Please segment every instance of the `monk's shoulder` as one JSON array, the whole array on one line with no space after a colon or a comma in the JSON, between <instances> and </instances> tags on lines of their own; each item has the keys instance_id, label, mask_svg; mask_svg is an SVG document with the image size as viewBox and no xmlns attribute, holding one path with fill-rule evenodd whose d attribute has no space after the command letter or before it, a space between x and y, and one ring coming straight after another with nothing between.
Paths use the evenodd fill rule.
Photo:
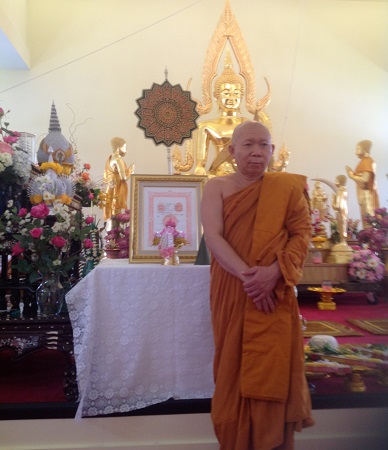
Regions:
<instances>
[{"instance_id":1,"label":"monk's shoulder","mask_svg":"<svg viewBox=\"0 0 388 450\"><path fill-rule=\"evenodd\" d=\"M225 198L238 190L236 183L234 174L230 174L232 175L220 176L214 177L207 181L205 186L205 190L213 194L219 195L223 198Z\"/></svg>"},{"instance_id":2,"label":"monk's shoulder","mask_svg":"<svg viewBox=\"0 0 388 450\"><path fill-rule=\"evenodd\" d=\"M293 187L301 189L305 189L307 182L307 177L303 175L291 173L283 172L268 172L264 175L268 182L270 182L280 187L291 188Z\"/></svg>"}]
</instances>

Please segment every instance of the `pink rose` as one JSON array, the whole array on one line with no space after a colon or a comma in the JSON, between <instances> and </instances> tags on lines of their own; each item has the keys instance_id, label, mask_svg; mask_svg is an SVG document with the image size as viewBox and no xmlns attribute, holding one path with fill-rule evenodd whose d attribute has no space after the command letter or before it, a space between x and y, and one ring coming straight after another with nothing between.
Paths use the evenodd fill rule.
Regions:
<instances>
[{"instance_id":1,"label":"pink rose","mask_svg":"<svg viewBox=\"0 0 388 450\"><path fill-rule=\"evenodd\" d=\"M35 228L30 231L30 235L34 238L39 239L41 237L43 230L42 228Z\"/></svg>"},{"instance_id":2,"label":"pink rose","mask_svg":"<svg viewBox=\"0 0 388 450\"><path fill-rule=\"evenodd\" d=\"M12 144L17 142L18 141L18 137L12 136L4 136L4 142L9 143L7 144Z\"/></svg>"},{"instance_id":3,"label":"pink rose","mask_svg":"<svg viewBox=\"0 0 388 450\"><path fill-rule=\"evenodd\" d=\"M67 242L63 237L59 236L56 236L50 240L51 244L59 248L63 247Z\"/></svg>"},{"instance_id":4,"label":"pink rose","mask_svg":"<svg viewBox=\"0 0 388 450\"><path fill-rule=\"evenodd\" d=\"M85 222L87 225L92 224L90 223L94 222L94 218L92 216L88 216L87 218L86 216Z\"/></svg>"},{"instance_id":5,"label":"pink rose","mask_svg":"<svg viewBox=\"0 0 388 450\"><path fill-rule=\"evenodd\" d=\"M28 212L26 208L21 208L18 213L18 216L22 218L26 216Z\"/></svg>"},{"instance_id":6,"label":"pink rose","mask_svg":"<svg viewBox=\"0 0 388 450\"><path fill-rule=\"evenodd\" d=\"M17 256L23 253L24 249L25 248L21 247L19 242L15 244L12 249L12 256Z\"/></svg>"},{"instance_id":7,"label":"pink rose","mask_svg":"<svg viewBox=\"0 0 388 450\"><path fill-rule=\"evenodd\" d=\"M95 199L94 198L94 194L93 193L89 193L88 198L91 200Z\"/></svg>"},{"instance_id":8,"label":"pink rose","mask_svg":"<svg viewBox=\"0 0 388 450\"><path fill-rule=\"evenodd\" d=\"M86 163L84 165L84 169L86 170L90 170L91 167L90 164Z\"/></svg>"},{"instance_id":9,"label":"pink rose","mask_svg":"<svg viewBox=\"0 0 388 450\"><path fill-rule=\"evenodd\" d=\"M41 203L41 204L34 206L31 208L31 212L30 212L32 217L42 219L47 217L50 211L48 206L44 203Z\"/></svg>"},{"instance_id":10,"label":"pink rose","mask_svg":"<svg viewBox=\"0 0 388 450\"><path fill-rule=\"evenodd\" d=\"M92 240L87 238L83 241L83 245L85 249L92 248L93 248L94 244L93 244Z\"/></svg>"},{"instance_id":11,"label":"pink rose","mask_svg":"<svg viewBox=\"0 0 388 450\"><path fill-rule=\"evenodd\" d=\"M0 141L0 153L8 153L13 156L14 152L12 148L8 143Z\"/></svg>"}]
</instances>

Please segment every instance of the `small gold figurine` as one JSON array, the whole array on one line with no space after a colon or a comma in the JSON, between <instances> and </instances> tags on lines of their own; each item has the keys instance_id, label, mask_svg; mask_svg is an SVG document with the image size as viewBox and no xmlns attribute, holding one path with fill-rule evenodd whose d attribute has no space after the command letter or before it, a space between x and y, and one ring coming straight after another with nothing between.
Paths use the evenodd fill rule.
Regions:
<instances>
[{"instance_id":1,"label":"small gold figurine","mask_svg":"<svg viewBox=\"0 0 388 450\"><path fill-rule=\"evenodd\" d=\"M327 220L327 211L328 213L327 201L328 199L326 194L323 190L321 186L321 182L317 180L315 183L311 198L311 209L319 211L319 218L322 222Z\"/></svg>"},{"instance_id":2,"label":"small gold figurine","mask_svg":"<svg viewBox=\"0 0 388 450\"><path fill-rule=\"evenodd\" d=\"M357 144L355 153L360 160L359 163L354 171L348 166L346 166L346 170L349 177L356 182L357 194L358 201L360 208L361 217L364 229L365 228L372 226L365 221L365 214L375 215L375 209L379 208L379 203L377 187L375 180L376 174L376 165L370 154L372 143L370 140L363 140Z\"/></svg>"},{"instance_id":3,"label":"small gold figurine","mask_svg":"<svg viewBox=\"0 0 388 450\"><path fill-rule=\"evenodd\" d=\"M104 205L103 211L104 213L104 221L109 221L111 217L118 214L123 210L127 210L128 185L127 182L134 170L134 164L131 164L128 168L123 158L126 153L126 142L123 138L117 137L111 138L112 153L109 157L105 165L103 181L105 188L105 192L103 197Z\"/></svg>"}]
</instances>

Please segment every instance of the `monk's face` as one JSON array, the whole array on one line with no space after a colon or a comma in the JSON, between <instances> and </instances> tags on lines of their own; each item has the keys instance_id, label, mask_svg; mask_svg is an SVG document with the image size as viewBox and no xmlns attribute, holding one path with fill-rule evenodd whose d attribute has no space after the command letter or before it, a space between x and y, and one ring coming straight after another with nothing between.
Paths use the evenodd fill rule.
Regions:
<instances>
[{"instance_id":1,"label":"monk's face","mask_svg":"<svg viewBox=\"0 0 388 450\"><path fill-rule=\"evenodd\" d=\"M268 167L274 148L271 141L271 137L269 131L259 123L246 122L236 128L233 136L232 143L229 149L231 154L235 159L238 169L242 174L251 178L257 178L261 177Z\"/></svg>"}]
</instances>

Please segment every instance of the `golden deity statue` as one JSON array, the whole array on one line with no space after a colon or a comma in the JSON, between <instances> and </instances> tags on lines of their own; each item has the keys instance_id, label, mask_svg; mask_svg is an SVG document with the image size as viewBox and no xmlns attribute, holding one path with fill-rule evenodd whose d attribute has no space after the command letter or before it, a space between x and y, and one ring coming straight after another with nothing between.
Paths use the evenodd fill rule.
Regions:
<instances>
[{"instance_id":1,"label":"golden deity statue","mask_svg":"<svg viewBox=\"0 0 388 450\"><path fill-rule=\"evenodd\" d=\"M345 175L338 175L335 180L335 184L337 188L336 192L332 194L332 207L336 214L336 220L339 234L340 238L339 244L346 245L347 247L347 234L348 212L348 204L347 195L348 197L346 186L347 179Z\"/></svg>"},{"instance_id":2,"label":"golden deity statue","mask_svg":"<svg viewBox=\"0 0 388 450\"><path fill-rule=\"evenodd\" d=\"M375 215L375 211L379 206L378 192L375 178L376 176L376 166L374 160L370 157L370 152L372 144L371 140L364 140L357 143L355 154L361 160L354 171L348 166L345 167L349 178L355 181L356 185L358 202L360 207L361 218L364 228L370 226L365 220L365 214Z\"/></svg>"},{"instance_id":3,"label":"golden deity statue","mask_svg":"<svg viewBox=\"0 0 388 450\"><path fill-rule=\"evenodd\" d=\"M259 101L255 103L255 93L256 83L253 67L249 53L237 22L231 10L229 1L227 0L223 13L218 23L207 51L202 73L202 102L197 100L197 110L201 117L211 112L214 99L218 107L220 115L209 119L205 118L199 123L198 128L194 131L192 140L186 140L184 158L176 145L173 150L172 160L176 173L189 172L195 164L195 174L213 176L224 175L234 171L234 163L229 153L229 145L234 128L245 120L255 120L261 123L271 130L270 120L265 110L271 101L271 90L268 82L264 77L267 87L267 92ZM289 161L290 153L283 144L278 161L272 160L269 167L269 171L285 171ZM231 46L225 50L225 60L222 74L218 76L218 66L227 43ZM240 113L244 97L247 112L254 117L246 118ZM234 72L231 51L239 68L239 73Z\"/></svg>"},{"instance_id":4,"label":"golden deity statue","mask_svg":"<svg viewBox=\"0 0 388 450\"><path fill-rule=\"evenodd\" d=\"M311 209L319 211L319 218L322 222L327 220L327 214L328 210L327 205L327 201L328 199L326 194L323 190L321 186L321 181L315 181L314 190L313 188L311 199Z\"/></svg>"},{"instance_id":5,"label":"golden deity statue","mask_svg":"<svg viewBox=\"0 0 388 450\"><path fill-rule=\"evenodd\" d=\"M128 186L127 182L134 170L134 164L131 164L128 168L123 158L126 153L126 142L123 138L117 137L111 138L112 153L107 160L105 166L103 180L105 186L104 201L104 207L103 211L104 215L104 221L108 221L113 216L128 208L127 204L128 192Z\"/></svg>"}]
</instances>

